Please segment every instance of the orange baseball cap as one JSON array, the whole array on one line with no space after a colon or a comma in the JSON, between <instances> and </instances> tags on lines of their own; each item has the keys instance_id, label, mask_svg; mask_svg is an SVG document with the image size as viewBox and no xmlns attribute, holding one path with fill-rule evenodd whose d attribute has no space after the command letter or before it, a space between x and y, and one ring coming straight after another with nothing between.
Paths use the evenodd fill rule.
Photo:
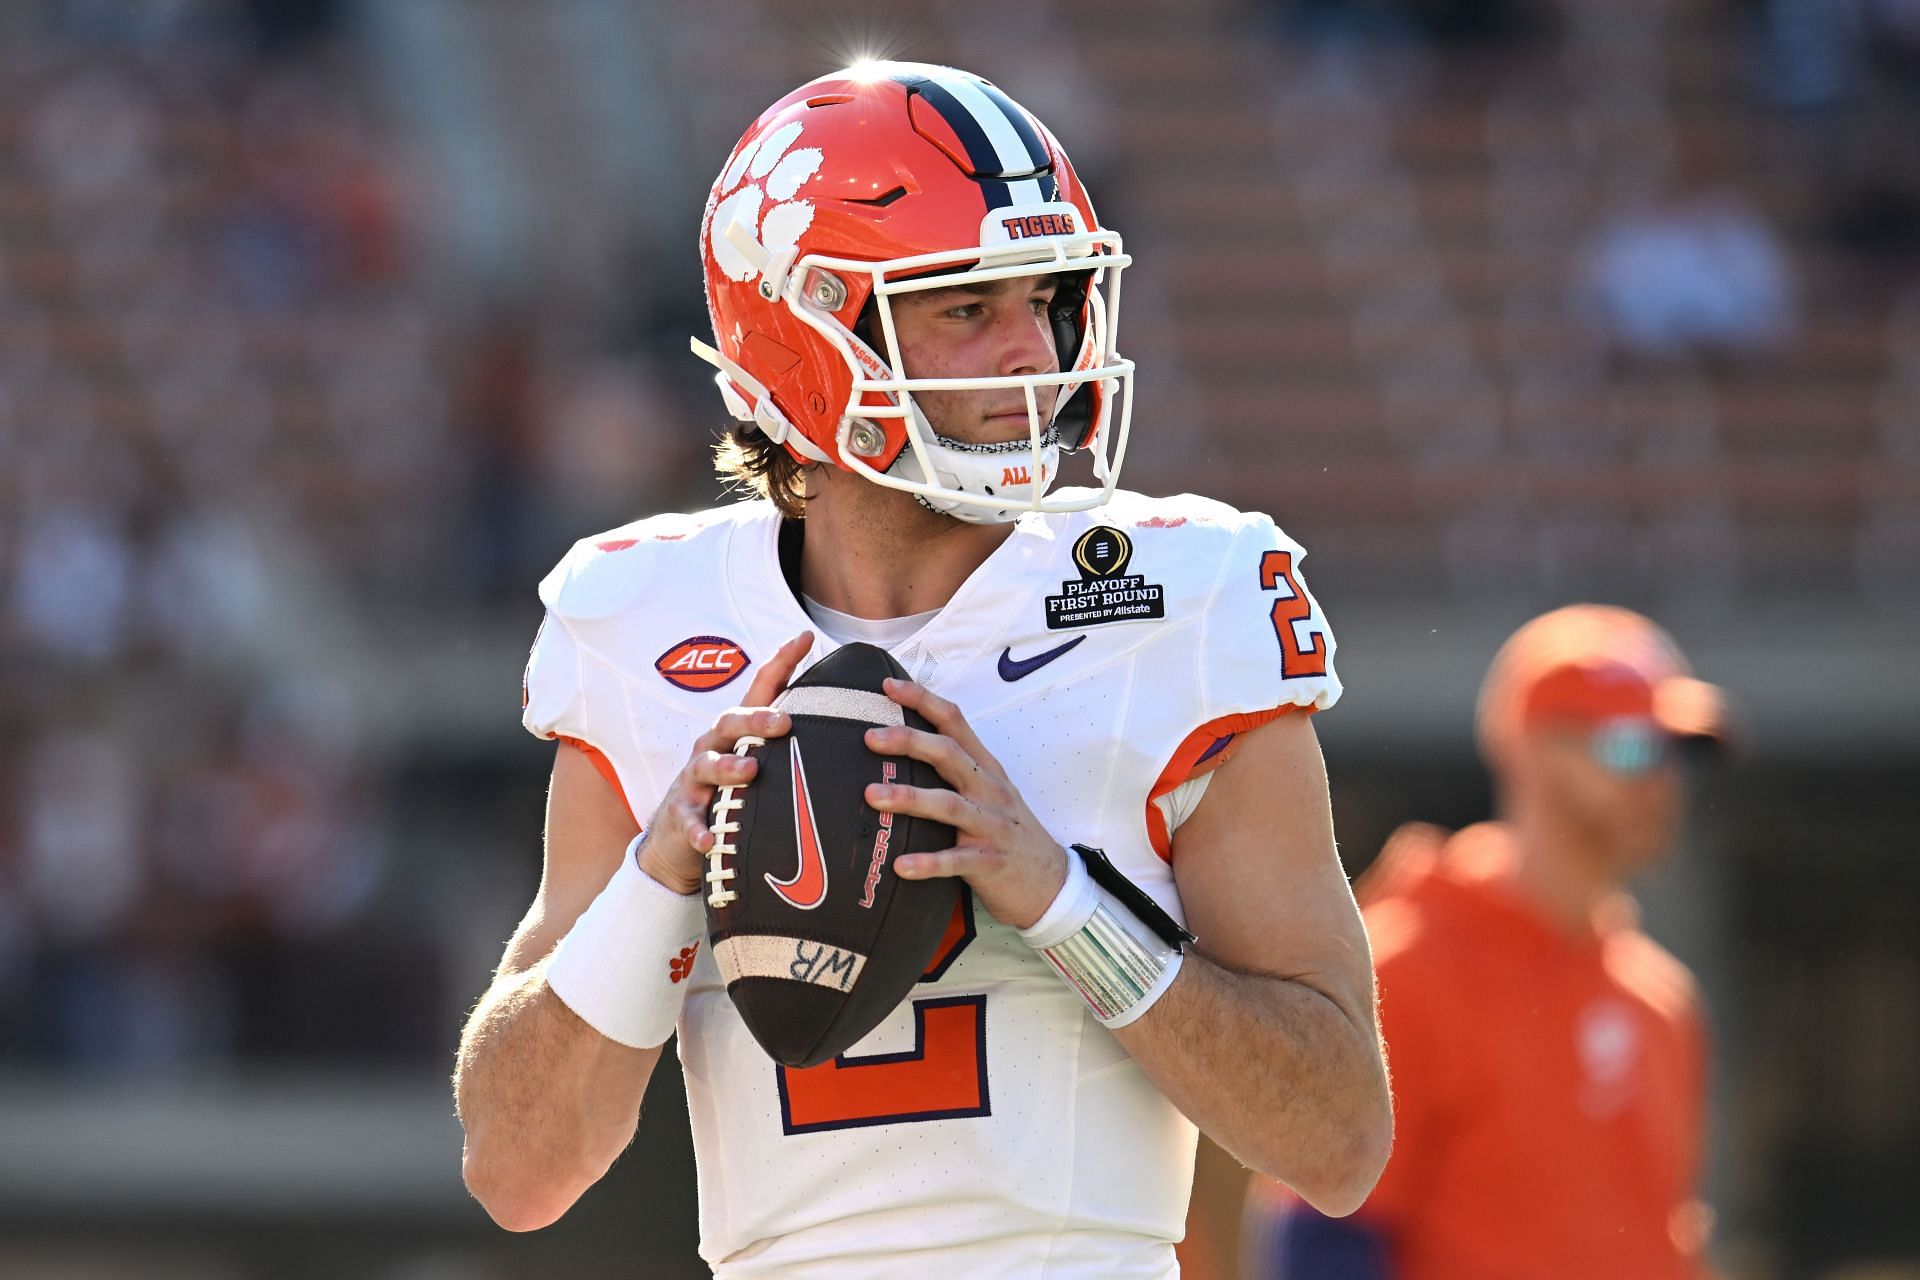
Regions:
<instances>
[{"instance_id":1,"label":"orange baseball cap","mask_svg":"<svg viewBox=\"0 0 1920 1280\"><path fill-rule=\"evenodd\" d=\"M1580 604L1554 610L1523 625L1497 652L1480 692L1476 725L1482 750L1490 759L1528 730L1554 724L1582 727L1623 720L1648 722L1674 737L1724 745L1732 738L1729 700L1722 689L1694 678L1684 656L1666 632L1641 614L1615 606Z\"/></svg>"}]
</instances>

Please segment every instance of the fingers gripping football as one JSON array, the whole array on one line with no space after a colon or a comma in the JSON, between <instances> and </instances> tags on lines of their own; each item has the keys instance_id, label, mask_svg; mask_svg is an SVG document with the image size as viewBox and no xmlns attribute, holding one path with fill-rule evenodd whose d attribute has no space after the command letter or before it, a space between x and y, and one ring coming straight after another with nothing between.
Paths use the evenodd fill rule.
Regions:
<instances>
[{"instance_id":1,"label":"fingers gripping football","mask_svg":"<svg viewBox=\"0 0 1920 1280\"><path fill-rule=\"evenodd\" d=\"M693 893L699 886L703 872L702 857L712 847L713 837L708 828L710 806L717 788L749 782L757 768L755 761L733 753L734 744L743 737L769 738L788 732L790 717L768 705L783 690L812 643L812 633L803 633L783 645L752 680L742 705L726 711L694 742L688 762L673 781L648 824L638 857L642 870L676 893Z\"/></svg>"},{"instance_id":2,"label":"fingers gripping football","mask_svg":"<svg viewBox=\"0 0 1920 1280\"><path fill-rule=\"evenodd\" d=\"M946 791L895 784L874 784L867 789L868 802L878 809L925 817L955 827L957 839L952 849L904 856L895 864L898 875L911 880L955 875L969 882L982 906L1006 925L1028 928L1044 914L1066 879L1067 854L1038 821L1005 770L981 742L956 705L909 681L891 680L886 685L889 698L920 713L937 733L896 725L867 731L868 746L878 752L908 756L929 764L954 790Z\"/></svg>"}]
</instances>

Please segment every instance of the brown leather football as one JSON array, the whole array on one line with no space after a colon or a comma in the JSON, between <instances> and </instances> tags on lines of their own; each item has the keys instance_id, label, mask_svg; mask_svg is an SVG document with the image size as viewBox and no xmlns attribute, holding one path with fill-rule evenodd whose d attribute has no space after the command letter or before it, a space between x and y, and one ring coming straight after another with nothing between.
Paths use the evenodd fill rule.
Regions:
<instances>
[{"instance_id":1,"label":"brown leather football","mask_svg":"<svg viewBox=\"0 0 1920 1280\"><path fill-rule=\"evenodd\" d=\"M719 789L711 815L715 844L708 858L706 914L713 955L735 1006L754 1037L777 1062L794 1067L814 1066L837 1056L867 1034L905 998L931 960L956 909L962 886L958 879L901 880L892 869L901 854L947 849L956 841L953 827L909 815L877 812L864 802L870 782L898 782L927 789L947 787L932 766L908 758L878 756L865 745L864 732L874 725L902 723L929 730L923 718L885 697L884 678L908 678L898 662L882 648L857 642L843 646L811 667L774 701L791 715L791 732L773 739L744 738L735 747L760 761L755 778L746 785Z\"/></svg>"}]
</instances>

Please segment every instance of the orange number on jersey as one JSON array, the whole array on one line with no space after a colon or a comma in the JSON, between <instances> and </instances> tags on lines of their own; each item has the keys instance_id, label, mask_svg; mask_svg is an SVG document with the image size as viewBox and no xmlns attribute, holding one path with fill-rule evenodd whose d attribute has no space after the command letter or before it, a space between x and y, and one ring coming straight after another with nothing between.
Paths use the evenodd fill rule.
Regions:
<instances>
[{"instance_id":1,"label":"orange number on jersey","mask_svg":"<svg viewBox=\"0 0 1920 1280\"><path fill-rule=\"evenodd\" d=\"M776 1068L784 1129L787 1134L926 1120L990 1115L987 1081L984 995L914 1000L915 1044L912 1051L855 1058L845 1055L810 1069ZM936 982L975 936L970 893L964 890L954 916L921 982Z\"/></svg>"},{"instance_id":2,"label":"orange number on jersey","mask_svg":"<svg viewBox=\"0 0 1920 1280\"><path fill-rule=\"evenodd\" d=\"M1283 655L1282 668L1284 678L1326 674L1326 653L1323 634L1317 630L1310 631L1311 647L1302 649L1294 624L1308 619L1312 612L1312 604L1294 575L1291 552L1272 550L1264 553L1260 567L1260 584L1263 590L1281 590L1283 582L1285 593L1273 606L1271 616Z\"/></svg>"}]
</instances>

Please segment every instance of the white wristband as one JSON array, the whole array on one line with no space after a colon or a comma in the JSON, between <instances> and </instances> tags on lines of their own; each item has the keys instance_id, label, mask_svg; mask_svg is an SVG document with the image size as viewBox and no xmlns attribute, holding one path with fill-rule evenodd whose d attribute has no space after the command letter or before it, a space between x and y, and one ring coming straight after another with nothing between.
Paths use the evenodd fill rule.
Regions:
<instances>
[{"instance_id":1,"label":"white wristband","mask_svg":"<svg viewBox=\"0 0 1920 1280\"><path fill-rule=\"evenodd\" d=\"M1094 882L1079 854L1070 851L1067 879L1046 912L1020 936L1043 956L1080 996L1101 1023L1112 1030L1137 1020L1165 993L1177 975L1183 960L1180 950L1164 941L1126 906Z\"/></svg>"},{"instance_id":2,"label":"white wristband","mask_svg":"<svg viewBox=\"0 0 1920 1280\"><path fill-rule=\"evenodd\" d=\"M555 948L545 967L546 984L568 1008L606 1038L633 1048L651 1048L664 1044L675 1029L706 924L698 894L678 895L645 873L638 864L639 836L627 849L613 877Z\"/></svg>"},{"instance_id":3,"label":"white wristband","mask_svg":"<svg viewBox=\"0 0 1920 1280\"><path fill-rule=\"evenodd\" d=\"M1045 913L1032 925L1020 931L1021 939L1037 950L1044 950L1058 943L1085 925L1098 902L1098 892L1082 858L1075 851L1067 850L1068 871L1065 881Z\"/></svg>"}]
</instances>

